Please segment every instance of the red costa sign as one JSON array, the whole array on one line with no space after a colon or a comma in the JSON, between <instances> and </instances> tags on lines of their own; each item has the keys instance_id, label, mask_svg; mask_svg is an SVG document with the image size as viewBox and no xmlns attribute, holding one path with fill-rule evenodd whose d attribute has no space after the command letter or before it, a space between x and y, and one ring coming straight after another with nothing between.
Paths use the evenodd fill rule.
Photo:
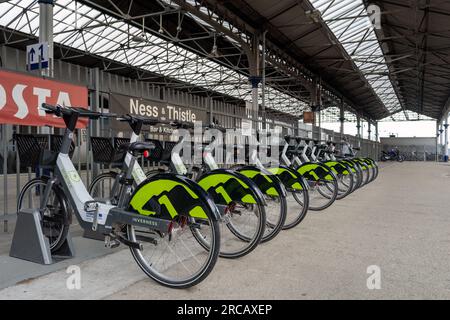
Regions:
<instances>
[{"instance_id":1,"label":"red costa sign","mask_svg":"<svg viewBox=\"0 0 450 320\"><path fill-rule=\"evenodd\" d=\"M42 103L57 104L65 106L72 106L88 108L88 91L86 87L74 85L38 77L7 71L0 70L0 124L12 124L21 125L65 127L63 120L52 115L47 114L40 107ZM87 124L87 119L82 119L77 124L77 128L85 128Z\"/></svg>"}]
</instances>

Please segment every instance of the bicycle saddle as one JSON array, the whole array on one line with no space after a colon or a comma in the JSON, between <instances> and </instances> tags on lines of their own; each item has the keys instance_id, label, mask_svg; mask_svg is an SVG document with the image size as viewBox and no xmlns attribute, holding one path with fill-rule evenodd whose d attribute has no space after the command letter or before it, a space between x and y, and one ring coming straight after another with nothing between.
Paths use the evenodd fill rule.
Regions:
<instances>
[{"instance_id":1,"label":"bicycle saddle","mask_svg":"<svg viewBox=\"0 0 450 320\"><path fill-rule=\"evenodd\" d=\"M133 154L141 154L145 152L143 151L149 151L155 149L155 145L151 142L147 142L137 141L139 142L127 143L123 144L119 146L119 149L128 151Z\"/></svg>"}]
</instances>

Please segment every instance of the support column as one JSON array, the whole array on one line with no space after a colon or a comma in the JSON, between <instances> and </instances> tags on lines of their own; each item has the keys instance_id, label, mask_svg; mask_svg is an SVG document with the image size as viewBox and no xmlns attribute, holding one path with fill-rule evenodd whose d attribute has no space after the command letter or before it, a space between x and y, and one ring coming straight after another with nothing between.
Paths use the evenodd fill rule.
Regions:
<instances>
[{"instance_id":1,"label":"support column","mask_svg":"<svg viewBox=\"0 0 450 320\"><path fill-rule=\"evenodd\" d=\"M260 40L260 36L257 34L253 36L252 46L247 55L249 62L249 71L250 75L249 80L251 84L252 88L252 111L253 129L256 130L258 129L259 117L259 98L258 91L259 85L262 79L261 76L260 52L259 48Z\"/></svg>"},{"instance_id":2,"label":"support column","mask_svg":"<svg viewBox=\"0 0 450 320\"><path fill-rule=\"evenodd\" d=\"M375 141L378 142L379 140L378 124L378 121L375 121L374 126L375 124Z\"/></svg>"},{"instance_id":3,"label":"support column","mask_svg":"<svg viewBox=\"0 0 450 320\"><path fill-rule=\"evenodd\" d=\"M54 0L39 0L39 42L48 42L48 51L49 59L48 68L41 70L41 75L48 77L53 77L54 64L53 61L54 54L53 53L53 14ZM53 128L47 127L38 127L38 133L43 134L49 134L53 133Z\"/></svg>"},{"instance_id":4,"label":"support column","mask_svg":"<svg viewBox=\"0 0 450 320\"><path fill-rule=\"evenodd\" d=\"M368 140L371 140L371 123L369 119L368 124Z\"/></svg>"},{"instance_id":5,"label":"support column","mask_svg":"<svg viewBox=\"0 0 450 320\"><path fill-rule=\"evenodd\" d=\"M262 80L261 84L262 96L262 103L261 107L262 119L262 130L266 130L266 120L265 99L265 95L266 75L266 37L267 31L264 31L263 35L263 39L262 50L263 50L262 55Z\"/></svg>"},{"instance_id":6,"label":"support column","mask_svg":"<svg viewBox=\"0 0 450 320\"><path fill-rule=\"evenodd\" d=\"M359 114L357 114L357 133L358 143L358 147L360 146L361 132L361 119Z\"/></svg>"},{"instance_id":7,"label":"support column","mask_svg":"<svg viewBox=\"0 0 450 320\"><path fill-rule=\"evenodd\" d=\"M93 90L91 93L91 110L96 112L100 111L100 72L99 68L91 69L92 75L92 82ZM99 121L89 120L90 124L88 128L86 129L90 131L90 136L100 136L101 134L99 125ZM92 157L92 178L96 177L100 172L100 165L95 163Z\"/></svg>"},{"instance_id":8,"label":"support column","mask_svg":"<svg viewBox=\"0 0 450 320\"><path fill-rule=\"evenodd\" d=\"M344 103L343 99L341 99L340 112L340 119L339 117L340 125L340 138L342 142L344 135L344 123L345 119L344 114Z\"/></svg>"},{"instance_id":9,"label":"support column","mask_svg":"<svg viewBox=\"0 0 450 320\"><path fill-rule=\"evenodd\" d=\"M310 91L311 99L311 109L314 114L314 118L312 131L313 135L312 134L312 139L316 140L320 140L321 138L321 128L320 109L321 105L320 96L320 90L318 86L319 86L317 79L314 79L314 83Z\"/></svg>"},{"instance_id":10,"label":"support column","mask_svg":"<svg viewBox=\"0 0 450 320\"><path fill-rule=\"evenodd\" d=\"M321 118L321 105L319 105L318 108L318 113L317 111L318 115L318 139L316 139L320 141L322 139L322 135Z\"/></svg>"},{"instance_id":11,"label":"support column","mask_svg":"<svg viewBox=\"0 0 450 320\"><path fill-rule=\"evenodd\" d=\"M436 122L436 147L435 151L436 153L435 157L435 161L438 162L438 152L439 138L440 134L439 133L439 123L437 119Z\"/></svg>"},{"instance_id":12,"label":"support column","mask_svg":"<svg viewBox=\"0 0 450 320\"><path fill-rule=\"evenodd\" d=\"M38 0L39 6L39 42L47 42L48 46L49 64L48 69L42 69L42 75L49 77L53 77L54 66L54 62L53 60L54 56L53 35L53 14L54 0Z\"/></svg>"},{"instance_id":13,"label":"support column","mask_svg":"<svg viewBox=\"0 0 450 320\"><path fill-rule=\"evenodd\" d=\"M250 76L249 80L252 86L252 114L253 126L254 130L258 129L259 112L258 93L259 84L261 81L261 77L259 76Z\"/></svg>"},{"instance_id":14,"label":"support column","mask_svg":"<svg viewBox=\"0 0 450 320\"><path fill-rule=\"evenodd\" d=\"M446 113L444 127L444 161L447 162L448 162L449 155L448 146L449 148L448 141L448 125L449 127L448 120L448 113Z\"/></svg>"}]
</instances>

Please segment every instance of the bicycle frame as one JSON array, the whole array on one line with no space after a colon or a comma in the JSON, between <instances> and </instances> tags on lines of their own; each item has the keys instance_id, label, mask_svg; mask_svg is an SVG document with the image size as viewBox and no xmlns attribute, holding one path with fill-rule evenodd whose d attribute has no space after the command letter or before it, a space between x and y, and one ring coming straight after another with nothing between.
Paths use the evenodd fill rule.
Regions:
<instances>
[{"instance_id":1,"label":"bicycle frame","mask_svg":"<svg viewBox=\"0 0 450 320\"><path fill-rule=\"evenodd\" d=\"M47 190L41 202L41 207L47 203L52 186L58 183L62 188L67 199L74 210L75 214L80 225L84 229L91 229L96 232L103 234L110 234L113 230L114 225L119 224L128 224L136 226L144 227L163 232L167 231L170 221L147 216L140 215L126 210L125 207L128 203L130 186L126 186L121 190L119 198L119 206L115 206L95 201L88 192L72 161L69 156L70 145L72 140L73 134L78 117L78 113L74 113L69 116L63 116L67 126L65 131L61 148L56 161L56 165L54 169L54 177L48 181ZM129 178L134 174L140 177L138 168L131 170L127 170L127 178ZM133 165L134 159L131 155L127 153L130 157L130 164L133 168L137 167Z\"/></svg>"}]
</instances>

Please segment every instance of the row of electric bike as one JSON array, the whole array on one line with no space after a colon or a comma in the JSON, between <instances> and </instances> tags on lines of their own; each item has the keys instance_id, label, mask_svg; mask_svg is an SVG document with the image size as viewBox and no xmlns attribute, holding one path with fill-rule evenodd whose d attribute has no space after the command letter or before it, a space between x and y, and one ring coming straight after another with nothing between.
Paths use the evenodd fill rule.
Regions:
<instances>
[{"instance_id":1,"label":"row of electric bike","mask_svg":"<svg viewBox=\"0 0 450 320\"><path fill-rule=\"evenodd\" d=\"M67 127L59 153L43 150L41 164L52 167L51 174L31 180L23 188L18 198L18 210L30 208L40 211L43 232L49 242L52 252L59 249L66 238L74 213L81 227L105 237L105 245L111 248L124 244L130 248L132 256L143 271L160 284L174 288L185 288L197 284L207 277L219 257L238 258L249 254L260 244L274 239L281 230L295 228L305 217L308 210L318 211L329 207L336 199L341 199L375 179L378 174L378 166L372 159L356 157L352 154L337 156L333 142L324 145L295 137L285 136L278 161L272 161L270 153L262 162L258 155L262 148L257 139L249 151L248 163L221 169L216 160L217 152L223 152L225 157L235 157L236 153L245 151L239 146L225 147L220 136L226 130L213 124L202 128L209 136L209 144L193 143L189 135L180 134L178 142L160 151L159 168L145 172L138 159L143 157L150 159L161 145L159 141L140 141L142 130L147 125L168 125L180 132L195 129L193 124L155 120L133 115L121 116L90 111L80 108L73 108L43 104L42 108L47 112L63 119ZM115 150L124 154L118 169L100 174L86 187L70 159L69 153L74 131L79 120L86 119L93 121L104 118L128 123L131 134L130 140L121 144ZM185 161L196 157L202 161Z\"/></svg>"}]
</instances>

